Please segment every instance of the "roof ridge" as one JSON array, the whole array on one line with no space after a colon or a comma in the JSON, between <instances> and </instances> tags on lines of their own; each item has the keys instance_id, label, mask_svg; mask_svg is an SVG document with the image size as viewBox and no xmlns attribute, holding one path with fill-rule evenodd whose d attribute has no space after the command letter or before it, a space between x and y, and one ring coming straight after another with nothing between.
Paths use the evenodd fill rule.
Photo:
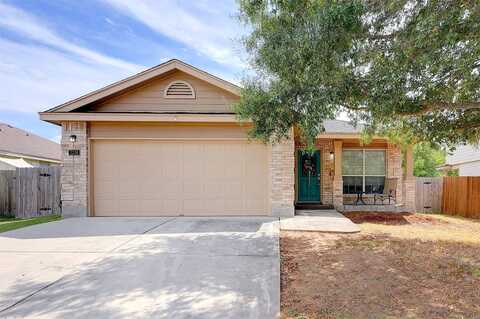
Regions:
<instances>
[{"instance_id":1,"label":"roof ridge","mask_svg":"<svg viewBox=\"0 0 480 319\"><path fill-rule=\"evenodd\" d=\"M146 75L171 64L175 63L211 78L215 81L222 83L227 87L231 87L233 92L242 88L231 82L221 78L206 71L200 69L181 60L174 58L157 65L144 70L122 79L85 94L73 99L67 101L61 104L46 110L45 112L53 112L86 99L90 98L110 90L129 82ZM161 74L157 74L142 81L147 81ZM130 85L123 89L136 85L143 82L139 82ZM222 88L228 91L230 90L224 87ZM104 98L102 96L96 99ZM208 82L208 80L203 79L203 80ZM73 109L80 107L82 106L78 106ZM93 101L85 103L92 103ZM214 85L213 83L209 83Z\"/></svg>"}]
</instances>

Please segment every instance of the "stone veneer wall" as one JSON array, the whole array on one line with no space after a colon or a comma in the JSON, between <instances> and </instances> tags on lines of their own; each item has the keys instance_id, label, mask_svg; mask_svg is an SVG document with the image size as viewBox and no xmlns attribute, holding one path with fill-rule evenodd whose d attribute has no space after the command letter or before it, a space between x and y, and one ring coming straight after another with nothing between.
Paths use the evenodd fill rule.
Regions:
<instances>
[{"instance_id":1,"label":"stone veneer wall","mask_svg":"<svg viewBox=\"0 0 480 319\"><path fill-rule=\"evenodd\" d=\"M271 146L271 154L269 166L270 166L271 180L270 198L271 202L271 212L273 216L294 216L295 210L294 206L295 194L295 145L293 137L290 138L279 143L277 143Z\"/></svg>"},{"instance_id":2,"label":"stone veneer wall","mask_svg":"<svg viewBox=\"0 0 480 319\"><path fill-rule=\"evenodd\" d=\"M343 179L334 179L333 182L333 189L334 193L333 200L333 206L338 210L343 210L344 201L343 190Z\"/></svg>"},{"instance_id":3,"label":"stone veneer wall","mask_svg":"<svg viewBox=\"0 0 480 319\"><path fill-rule=\"evenodd\" d=\"M66 217L83 217L87 216L88 208L88 129L87 122L64 122L62 125L62 141L61 139L63 167L62 170L61 185L62 215ZM80 156L71 156L67 154L69 149L76 149L80 150ZM74 144L70 142L70 135L76 135L76 141Z\"/></svg>"},{"instance_id":4,"label":"stone veneer wall","mask_svg":"<svg viewBox=\"0 0 480 319\"><path fill-rule=\"evenodd\" d=\"M88 127L86 122L63 122L62 127L62 151L63 165L61 181L62 214L67 217L83 217L88 215ZM271 208L273 216L294 216L296 159L295 151L303 146L295 143L293 137L280 143L272 145L270 162L271 180ZM334 161L330 159L330 154L333 150L333 140L317 140L316 146L321 151L321 200L323 204L332 204L332 199L334 205L343 205L343 196L332 196L332 192L340 195L343 191L343 180L335 180L333 175ZM403 179L402 160L402 153L398 146L389 143L387 150L387 177L398 178L397 195L397 204L403 204L405 210L413 210L415 203L415 178ZM80 149L80 156L68 156L68 149ZM74 146L69 140L72 133L78 137Z\"/></svg>"},{"instance_id":5,"label":"stone veneer wall","mask_svg":"<svg viewBox=\"0 0 480 319\"><path fill-rule=\"evenodd\" d=\"M334 149L333 140L322 140L318 139L315 146L321 151L321 202L328 205L332 204L337 208L342 209L344 204L343 187L343 179L334 180L334 161L329 158L330 154ZM402 163L403 156L400 147L394 144L388 144L386 151L387 169L387 178L398 178L397 189L397 201L396 205L399 211L413 211L415 204L415 178L404 178ZM304 146L297 142L295 146L296 150L300 149ZM297 162L295 160L295 171L297 170L296 166Z\"/></svg>"},{"instance_id":6,"label":"stone veneer wall","mask_svg":"<svg viewBox=\"0 0 480 319\"><path fill-rule=\"evenodd\" d=\"M411 178L406 178L404 181L404 210L408 212L414 212L416 208L416 181L415 177L409 177Z\"/></svg>"},{"instance_id":7,"label":"stone veneer wall","mask_svg":"<svg viewBox=\"0 0 480 319\"><path fill-rule=\"evenodd\" d=\"M333 152L333 140L328 140L316 139L315 147L320 151L320 164L321 168L320 175L320 195L322 204L327 205L333 205L334 167L334 160L330 159L330 152ZM305 146L297 141L295 146L296 152ZM297 172L298 168L297 167L298 160L296 157L295 162L295 167L294 171Z\"/></svg>"},{"instance_id":8,"label":"stone veneer wall","mask_svg":"<svg viewBox=\"0 0 480 319\"><path fill-rule=\"evenodd\" d=\"M402 157L402 153L400 147L396 145L392 144L388 144L386 156L387 156L387 178L397 178L396 202L396 206L403 205L403 180Z\"/></svg>"}]
</instances>

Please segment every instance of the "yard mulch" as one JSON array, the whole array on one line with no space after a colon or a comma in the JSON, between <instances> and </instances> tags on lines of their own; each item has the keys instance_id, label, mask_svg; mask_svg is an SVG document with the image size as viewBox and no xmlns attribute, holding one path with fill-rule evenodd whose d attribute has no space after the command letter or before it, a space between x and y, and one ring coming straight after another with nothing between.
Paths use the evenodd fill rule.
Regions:
<instances>
[{"instance_id":1,"label":"yard mulch","mask_svg":"<svg viewBox=\"0 0 480 319\"><path fill-rule=\"evenodd\" d=\"M447 221L436 218L429 215L412 213L399 213L391 214L393 213L370 212L349 212L343 214L357 224L366 223L377 223L391 225L414 224L429 224L433 225L449 223Z\"/></svg>"},{"instance_id":2,"label":"yard mulch","mask_svg":"<svg viewBox=\"0 0 480 319\"><path fill-rule=\"evenodd\" d=\"M281 231L282 287L281 296L282 318L480 318L480 244L477 237L467 241L442 240L443 232L433 232L427 240L422 239L422 232L427 232L431 229L445 228L450 233L467 225L470 229L480 230L480 224L461 220L438 218L431 215L408 214L398 223L393 223L389 216L384 216L380 213L374 213L365 221L356 213L348 216L360 223L363 232L352 235L328 234L306 232ZM376 226L380 217L385 217L388 224ZM369 229L370 222L375 226ZM404 232L411 235L403 237Z\"/></svg>"}]
</instances>

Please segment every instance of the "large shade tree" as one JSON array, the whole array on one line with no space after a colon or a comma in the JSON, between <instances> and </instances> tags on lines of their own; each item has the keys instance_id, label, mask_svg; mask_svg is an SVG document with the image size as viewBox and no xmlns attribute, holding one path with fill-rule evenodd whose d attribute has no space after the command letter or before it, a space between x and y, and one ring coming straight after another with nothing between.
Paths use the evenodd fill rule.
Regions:
<instances>
[{"instance_id":1,"label":"large shade tree","mask_svg":"<svg viewBox=\"0 0 480 319\"><path fill-rule=\"evenodd\" d=\"M242 97L236 108L240 118L253 120L252 135L266 141L274 141L286 136L292 127L298 127L301 135L310 145L316 135L323 130L322 121L333 118L345 113L352 121L365 123L365 135L382 134L409 142L429 141L434 144L454 145L461 142L478 141L480 134L480 0L375 0L353 1L303 0L239 0L239 15L250 31L244 39L244 44L255 75L244 79Z\"/></svg>"}]
</instances>

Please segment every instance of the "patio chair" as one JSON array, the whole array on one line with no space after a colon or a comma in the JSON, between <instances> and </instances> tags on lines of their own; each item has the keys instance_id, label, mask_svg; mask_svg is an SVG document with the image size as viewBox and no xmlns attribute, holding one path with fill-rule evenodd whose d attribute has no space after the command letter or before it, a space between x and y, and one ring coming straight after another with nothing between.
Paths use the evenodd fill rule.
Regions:
<instances>
[{"instance_id":1,"label":"patio chair","mask_svg":"<svg viewBox=\"0 0 480 319\"><path fill-rule=\"evenodd\" d=\"M375 206L377 200L381 201L382 205L384 204L384 201L388 199L388 204L391 204L392 199L396 204L396 191L398 182L398 178L386 178L385 180L385 184L383 188L383 192L382 193L374 194L374 204Z\"/></svg>"}]
</instances>

